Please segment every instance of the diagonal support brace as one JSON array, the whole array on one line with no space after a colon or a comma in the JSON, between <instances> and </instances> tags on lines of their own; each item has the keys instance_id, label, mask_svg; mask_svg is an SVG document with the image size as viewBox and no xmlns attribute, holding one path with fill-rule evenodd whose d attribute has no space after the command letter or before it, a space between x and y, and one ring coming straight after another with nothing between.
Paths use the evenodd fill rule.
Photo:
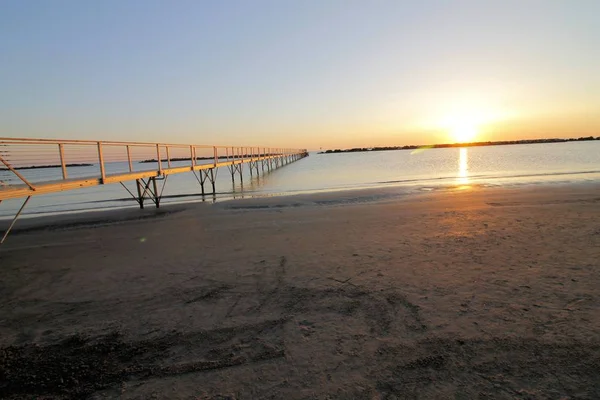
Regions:
<instances>
[{"instance_id":1,"label":"diagonal support brace","mask_svg":"<svg viewBox=\"0 0 600 400\"><path fill-rule=\"evenodd\" d=\"M18 218L29 201L31 197L32 196L27 196L27 197L15 216L11 222L11 223L4 234L1 240L0 239L0 244L4 243L9 234L16 222Z\"/></svg>"}]
</instances>

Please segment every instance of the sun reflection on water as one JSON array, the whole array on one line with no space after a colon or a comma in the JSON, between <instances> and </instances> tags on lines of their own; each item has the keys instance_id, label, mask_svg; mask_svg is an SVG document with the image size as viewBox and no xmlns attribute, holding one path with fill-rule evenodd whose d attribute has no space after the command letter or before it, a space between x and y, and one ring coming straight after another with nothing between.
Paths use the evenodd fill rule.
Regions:
<instances>
[{"instance_id":1,"label":"sun reflection on water","mask_svg":"<svg viewBox=\"0 0 600 400\"><path fill-rule=\"evenodd\" d=\"M466 185L469 183L468 170L468 148L459 148L458 173L458 177L457 182L462 185Z\"/></svg>"}]
</instances>

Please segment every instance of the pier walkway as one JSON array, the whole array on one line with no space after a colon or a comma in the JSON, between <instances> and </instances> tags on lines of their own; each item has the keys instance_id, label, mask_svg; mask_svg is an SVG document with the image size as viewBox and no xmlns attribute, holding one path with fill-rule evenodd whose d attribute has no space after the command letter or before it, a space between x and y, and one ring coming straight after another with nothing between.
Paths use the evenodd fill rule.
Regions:
<instances>
[{"instance_id":1,"label":"pier walkway","mask_svg":"<svg viewBox=\"0 0 600 400\"><path fill-rule=\"evenodd\" d=\"M248 168L251 175L263 173L308 156L307 149L272 148L268 147L219 146L132 142L0 138L0 203L5 200L23 198L23 203L0 241L4 241L30 199L34 196L100 185L120 183L142 209L146 199L158 207L169 175L187 172L192 172L200 185L201 195L215 194L215 180L218 169L225 167L235 182L236 174L241 180L244 166ZM133 193L123 182L134 181L136 189ZM207 192L205 187L210 184L212 192Z\"/></svg>"}]
</instances>

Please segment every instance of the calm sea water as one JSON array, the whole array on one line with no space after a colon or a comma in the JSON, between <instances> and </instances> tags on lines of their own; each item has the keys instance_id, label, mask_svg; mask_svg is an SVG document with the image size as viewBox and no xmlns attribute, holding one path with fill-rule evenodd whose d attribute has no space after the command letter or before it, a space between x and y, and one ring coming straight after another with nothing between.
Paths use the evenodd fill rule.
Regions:
<instances>
[{"instance_id":1,"label":"calm sea water","mask_svg":"<svg viewBox=\"0 0 600 400\"><path fill-rule=\"evenodd\" d=\"M443 186L468 185L510 185L600 181L600 141L544 144L438 149L432 149L414 152L404 150L360 153L324 154L311 153L309 157L252 179L246 166L242 184L237 176L233 185L227 168L220 169L217 176L217 201L234 198L281 195L358 188L399 185L417 191ZM137 207L137 204L120 184L108 185L33 197L27 207L24 215L31 216L63 212L121 207ZM202 201L199 184L191 172L169 176L164 191L163 203ZM10 200L0 203L0 218L7 218L13 215L23 200ZM36 182L51 175L55 176L61 171L45 170L23 170L24 175ZM73 168L70 176L98 176L98 166ZM107 166L108 173L127 170L126 163L112 163ZM134 184L128 183L130 190L134 192ZM213 202L213 196L207 196L205 200Z\"/></svg>"}]
</instances>

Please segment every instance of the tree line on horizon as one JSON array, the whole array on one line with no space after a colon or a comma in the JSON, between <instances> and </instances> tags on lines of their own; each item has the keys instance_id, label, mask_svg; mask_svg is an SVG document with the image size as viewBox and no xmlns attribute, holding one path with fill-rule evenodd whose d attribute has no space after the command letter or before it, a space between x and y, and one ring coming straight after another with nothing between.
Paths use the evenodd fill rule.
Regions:
<instances>
[{"instance_id":1,"label":"tree line on horizon","mask_svg":"<svg viewBox=\"0 0 600 400\"><path fill-rule=\"evenodd\" d=\"M504 145L527 144L556 143L579 141L587 141L600 140L600 136L597 137L590 136L585 137L562 139L558 138L544 139L532 139L509 141L494 141L480 142L458 143L437 144L431 145L417 145L395 146L385 146L364 148L339 149L322 151L318 154L328 154L354 152L380 151L393 150L414 150L422 148L444 148L467 147L485 146Z\"/></svg>"}]
</instances>

